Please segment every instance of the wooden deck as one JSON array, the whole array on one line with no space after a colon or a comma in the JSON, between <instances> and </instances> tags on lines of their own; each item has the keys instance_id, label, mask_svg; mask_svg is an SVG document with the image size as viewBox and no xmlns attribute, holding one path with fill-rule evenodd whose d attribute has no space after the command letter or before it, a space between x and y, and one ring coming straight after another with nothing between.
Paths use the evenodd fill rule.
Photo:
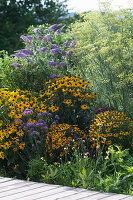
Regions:
<instances>
[{"instance_id":1,"label":"wooden deck","mask_svg":"<svg viewBox=\"0 0 133 200\"><path fill-rule=\"evenodd\" d=\"M47 184L21 180L15 179L10 178L0 177L0 200L133 200L133 196L119 194L109 193L105 193L93 191L90 191L86 189L77 188L73 188L64 186Z\"/></svg>"}]
</instances>

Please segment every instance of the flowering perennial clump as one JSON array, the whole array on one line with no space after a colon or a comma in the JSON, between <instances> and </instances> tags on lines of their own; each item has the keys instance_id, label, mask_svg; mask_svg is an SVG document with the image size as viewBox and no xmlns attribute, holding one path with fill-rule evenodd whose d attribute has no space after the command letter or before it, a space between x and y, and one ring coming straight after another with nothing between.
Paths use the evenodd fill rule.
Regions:
<instances>
[{"instance_id":1,"label":"flowering perennial clump","mask_svg":"<svg viewBox=\"0 0 133 200\"><path fill-rule=\"evenodd\" d=\"M131 119L126 116L123 112L113 111L106 111L98 114L97 115L94 119L94 121L89 130L89 140L91 143L91 147L92 149L96 147L101 147L106 146L104 147L111 145L116 144L120 146L120 148L131 148L133 147L133 143L132 136L133 136L132 123Z\"/></svg>"},{"instance_id":2,"label":"flowering perennial clump","mask_svg":"<svg viewBox=\"0 0 133 200\"><path fill-rule=\"evenodd\" d=\"M46 90L42 90L39 99L42 101L46 100L45 101L46 106L47 104L47 109L51 111L52 112L57 112L61 118L62 122L77 124L77 119L79 115L80 118L80 113L86 112L90 112L91 108L91 106L95 103L96 99L96 95L92 90L91 85L90 87L90 82L82 80L81 76L75 76L69 77L70 76L65 76L61 78L55 78L46 82ZM74 115L73 120L72 119L72 115L73 117ZM74 119L75 117L75 121L73 121Z\"/></svg>"},{"instance_id":3,"label":"flowering perennial clump","mask_svg":"<svg viewBox=\"0 0 133 200\"><path fill-rule=\"evenodd\" d=\"M84 131L79 129L77 125L71 125L63 123L63 124L54 125L50 127L48 134L47 132L46 141L46 152L52 160L60 158L65 156L68 154L72 153L74 149L77 151L79 150L80 143L82 138L86 138L87 136Z\"/></svg>"}]
</instances>

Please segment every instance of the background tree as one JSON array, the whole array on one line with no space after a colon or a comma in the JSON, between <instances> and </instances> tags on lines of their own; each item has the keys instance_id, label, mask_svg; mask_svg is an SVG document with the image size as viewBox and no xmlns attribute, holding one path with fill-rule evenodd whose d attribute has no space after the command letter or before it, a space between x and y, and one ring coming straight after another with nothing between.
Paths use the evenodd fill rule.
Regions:
<instances>
[{"instance_id":1,"label":"background tree","mask_svg":"<svg viewBox=\"0 0 133 200\"><path fill-rule=\"evenodd\" d=\"M60 4L59 0L42 0L44 1L38 0L1 0L0 3L0 50L6 50L10 53L13 53L14 50L20 49L23 45L19 38L22 33L26 32L26 29L31 25L36 25L48 23L49 24L60 23L61 19L60 18L61 16L65 16L67 13L67 11L65 3L67 0L63 0Z\"/></svg>"}]
</instances>

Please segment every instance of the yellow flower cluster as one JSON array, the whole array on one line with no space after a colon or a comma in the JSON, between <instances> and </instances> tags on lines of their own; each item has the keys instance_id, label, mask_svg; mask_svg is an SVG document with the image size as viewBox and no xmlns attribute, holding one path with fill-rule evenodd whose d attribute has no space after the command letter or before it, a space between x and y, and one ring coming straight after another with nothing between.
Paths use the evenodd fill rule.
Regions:
<instances>
[{"instance_id":1,"label":"yellow flower cluster","mask_svg":"<svg viewBox=\"0 0 133 200\"><path fill-rule=\"evenodd\" d=\"M105 146L108 145L115 144L120 145L120 148L126 147L127 148L131 147L132 139L132 122L124 113L116 111L106 111L103 113L99 113L94 120L93 124L90 126L89 133L89 139L92 144L91 143L91 148L99 147L105 145Z\"/></svg>"},{"instance_id":2,"label":"yellow flower cluster","mask_svg":"<svg viewBox=\"0 0 133 200\"><path fill-rule=\"evenodd\" d=\"M56 109L53 109L49 108L52 112L56 112L54 111L58 110L58 106L56 106L63 102L64 105L73 107L76 101L77 102L81 102L80 108L84 110L88 108L88 103L97 101L95 99L97 95L96 94L91 92L91 89L90 82L82 80L82 76L78 76L74 77L65 76L62 78L56 78L56 79L52 81L50 79L47 83L46 81L47 89L48 90L41 91L40 99L44 98L47 105L49 102L49 101L53 103L53 106L57 107Z\"/></svg>"},{"instance_id":3,"label":"yellow flower cluster","mask_svg":"<svg viewBox=\"0 0 133 200\"><path fill-rule=\"evenodd\" d=\"M50 127L49 131L46 137L46 145L47 153L48 153L50 157L54 157L55 155L61 157L70 152L70 150L74 147L75 149L78 148L78 142L79 138L85 138L88 136L84 133L85 132L81 130L76 126L78 125L71 125L63 123L63 124L54 125Z\"/></svg>"},{"instance_id":4,"label":"yellow flower cluster","mask_svg":"<svg viewBox=\"0 0 133 200\"><path fill-rule=\"evenodd\" d=\"M17 121L19 120L17 119L21 119L24 115L23 111L32 107L38 109L40 112L40 108L38 106L37 98L30 95L32 94L28 91L23 91L18 89L18 90L10 92L7 88L1 88L0 91L0 108L2 111L4 120L1 121L0 140L0 158L3 159L5 158L5 153L7 150L11 150L14 152L18 151L19 150L23 150L25 147L25 142L21 140L24 135L24 133L22 129L18 129L20 128L18 127L22 125L22 123Z\"/></svg>"}]
</instances>

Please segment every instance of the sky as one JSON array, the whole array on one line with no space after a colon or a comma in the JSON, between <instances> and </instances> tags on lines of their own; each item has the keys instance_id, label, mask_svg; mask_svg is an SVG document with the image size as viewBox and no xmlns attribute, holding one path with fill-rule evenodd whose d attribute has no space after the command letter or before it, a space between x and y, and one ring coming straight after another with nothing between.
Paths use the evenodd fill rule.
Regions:
<instances>
[{"instance_id":1,"label":"sky","mask_svg":"<svg viewBox=\"0 0 133 200\"><path fill-rule=\"evenodd\" d=\"M105 2L111 2L110 8L114 10L116 10L126 8L133 8L133 0L68 0L67 5L68 5L68 9L72 10L68 12L76 12L80 13L85 11L94 10L98 10L100 8L99 3L105 1L103 2L107 1Z\"/></svg>"}]
</instances>

